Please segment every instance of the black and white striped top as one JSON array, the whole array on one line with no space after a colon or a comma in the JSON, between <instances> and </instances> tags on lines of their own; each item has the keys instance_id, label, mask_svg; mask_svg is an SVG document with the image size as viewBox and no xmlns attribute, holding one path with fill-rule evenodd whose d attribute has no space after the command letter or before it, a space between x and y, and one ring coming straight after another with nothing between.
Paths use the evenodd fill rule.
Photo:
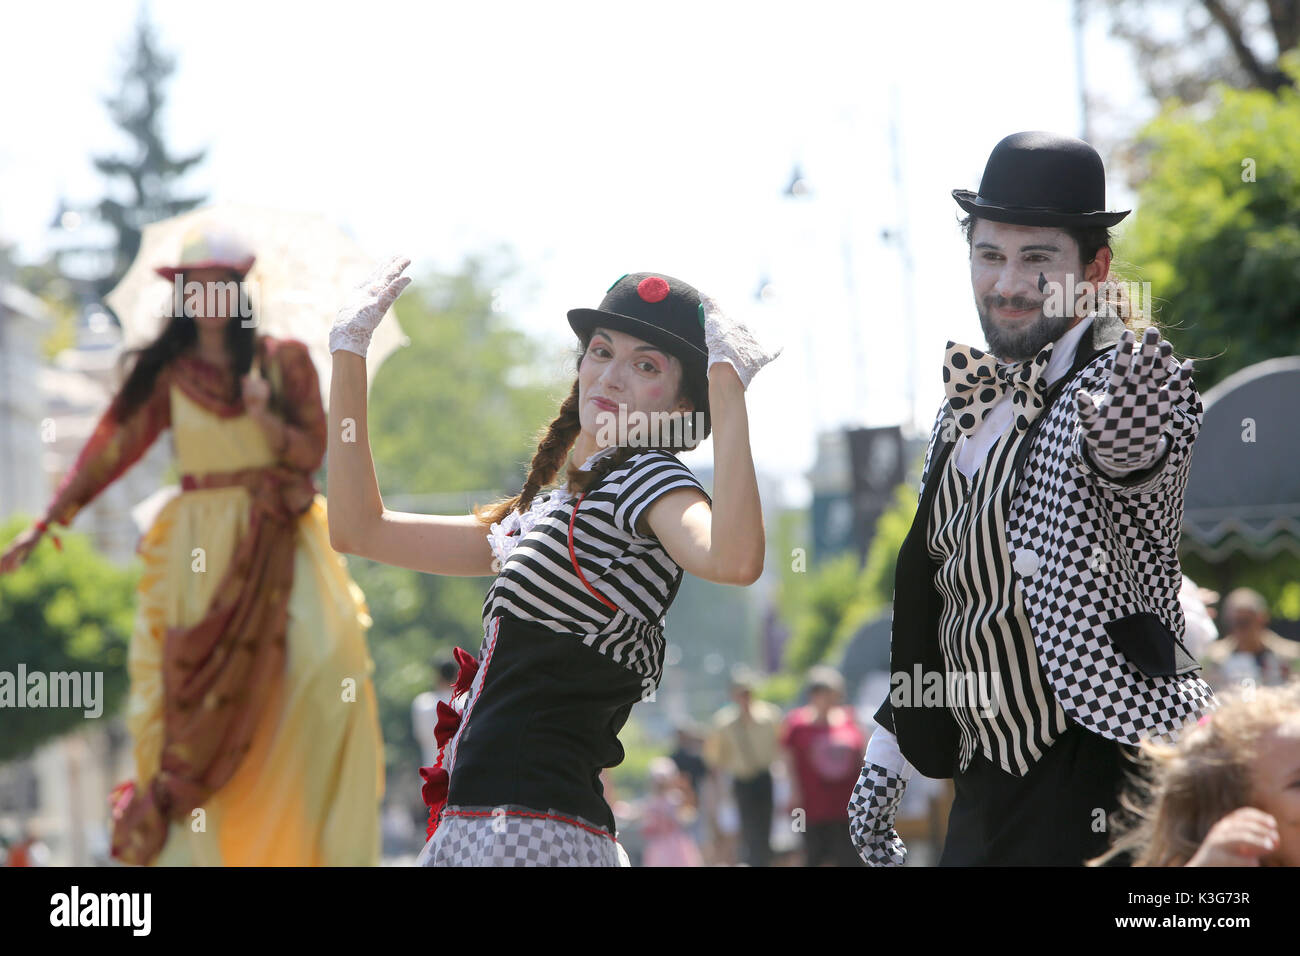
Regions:
<instances>
[{"instance_id":1,"label":"black and white striped top","mask_svg":"<svg viewBox=\"0 0 1300 956\"><path fill-rule=\"evenodd\" d=\"M664 652L663 619L679 588L684 573L653 535L640 534L635 525L648 506L666 493L681 488L696 488L712 502L695 475L670 452L648 448L618 467L583 497L573 526L574 550L583 578L617 607L616 612L591 593L574 572L568 547L569 523L577 497L564 488L538 495L546 500L537 504L540 516L504 559L483 604L483 624L502 614L537 622L557 632L572 633L602 653L658 685L661 676Z\"/></svg>"},{"instance_id":2,"label":"black and white striped top","mask_svg":"<svg viewBox=\"0 0 1300 956\"><path fill-rule=\"evenodd\" d=\"M960 730L959 768L964 771L977 751L1008 773L1023 776L1067 727L1065 715L1042 672L1033 635L1006 543L1005 516L1013 491L1015 449L1026 434L1010 427L997 441L980 467L969 480L958 468L955 455L949 455L934 499L927 539L930 557L941 564L934 581L943 601L939 636L947 668L946 700Z\"/></svg>"}]
</instances>

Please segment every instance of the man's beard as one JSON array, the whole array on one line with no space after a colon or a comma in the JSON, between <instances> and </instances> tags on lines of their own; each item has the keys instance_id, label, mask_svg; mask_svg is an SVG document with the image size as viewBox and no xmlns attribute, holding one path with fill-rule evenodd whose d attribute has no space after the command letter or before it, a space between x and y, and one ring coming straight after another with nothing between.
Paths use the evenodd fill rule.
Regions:
<instances>
[{"instance_id":1,"label":"man's beard","mask_svg":"<svg viewBox=\"0 0 1300 956\"><path fill-rule=\"evenodd\" d=\"M1036 303L1018 296L1009 299L996 295L985 296L983 302L976 298L977 310L988 347L988 351L1002 361L1018 361L1034 357L1047 343L1055 341L1069 329L1074 319L1068 315L1049 317L1043 312L1040 304L1038 314L1031 319L1019 321L1014 328L1007 329L996 324L991 311L998 307L1016 310L1032 308Z\"/></svg>"}]
</instances>

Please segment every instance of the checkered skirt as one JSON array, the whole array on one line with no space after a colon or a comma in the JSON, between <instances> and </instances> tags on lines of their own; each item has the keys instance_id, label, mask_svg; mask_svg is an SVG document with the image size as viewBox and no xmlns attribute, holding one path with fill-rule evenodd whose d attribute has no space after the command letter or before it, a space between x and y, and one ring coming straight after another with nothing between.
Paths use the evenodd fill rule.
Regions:
<instances>
[{"instance_id":1,"label":"checkered skirt","mask_svg":"<svg viewBox=\"0 0 1300 956\"><path fill-rule=\"evenodd\" d=\"M587 820L555 810L541 811L519 806L487 807L448 806L444 809L439 827L419 855L418 866L631 866L626 853L609 831Z\"/></svg>"}]
</instances>

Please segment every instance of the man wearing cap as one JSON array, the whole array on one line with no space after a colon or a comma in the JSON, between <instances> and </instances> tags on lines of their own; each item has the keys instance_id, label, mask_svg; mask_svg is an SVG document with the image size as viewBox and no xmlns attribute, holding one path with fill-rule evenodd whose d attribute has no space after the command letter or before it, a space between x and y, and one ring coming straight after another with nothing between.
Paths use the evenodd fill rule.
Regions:
<instances>
[{"instance_id":1,"label":"man wearing cap","mask_svg":"<svg viewBox=\"0 0 1300 956\"><path fill-rule=\"evenodd\" d=\"M1105 172L1099 154L1081 139L1027 131L1003 138L989 157L978 193L953 191L965 213L973 292L988 351L948 341L942 373L947 397L935 420L923 466L917 515L899 553L894 590L890 695L881 706L849 809L851 836L865 862L899 866L907 855L892 821L910 775L954 779L955 795L940 865L1078 865L1106 848L1109 817L1117 808L1127 754L1143 738L1169 736L1213 706L1213 695L1184 646L1177 550L1185 484L1203 409L1187 361L1179 364L1157 330L1129 314L1127 303L1106 293L1111 257L1109 229L1129 213L1105 211Z\"/></svg>"}]
</instances>

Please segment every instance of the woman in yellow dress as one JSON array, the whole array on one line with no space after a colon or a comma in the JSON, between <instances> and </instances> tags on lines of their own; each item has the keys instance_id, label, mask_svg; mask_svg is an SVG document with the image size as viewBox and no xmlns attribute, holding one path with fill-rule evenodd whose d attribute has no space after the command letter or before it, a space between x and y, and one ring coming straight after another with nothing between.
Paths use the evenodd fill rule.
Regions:
<instances>
[{"instance_id":1,"label":"woman in yellow dress","mask_svg":"<svg viewBox=\"0 0 1300 956\"><path fill-rule=\"evenodd\" d=\"M311 481L325 453L327 424L316 373L305 344L256 334L256 321L210 304L242 280L254 260L236 240L208 231L188 236L180 265L155 270L170 281L180 271L186 291L204 290L178 303L160 336L138 352L131 372L40 521L18 537L0 561L0 573L20 564L52 523L68 525L76 513L139 459L163 430L171 427L182 488L164 505L136 548L144 564L129 658L130 689L125 717L133 738L136 778L113 791L113 855L124 862L166 865L374 865L380 856L379 807L383 792L383 753L365 632L371 623L362 593L329 543L325 500Z\"/></svg>"}]
</instances>

